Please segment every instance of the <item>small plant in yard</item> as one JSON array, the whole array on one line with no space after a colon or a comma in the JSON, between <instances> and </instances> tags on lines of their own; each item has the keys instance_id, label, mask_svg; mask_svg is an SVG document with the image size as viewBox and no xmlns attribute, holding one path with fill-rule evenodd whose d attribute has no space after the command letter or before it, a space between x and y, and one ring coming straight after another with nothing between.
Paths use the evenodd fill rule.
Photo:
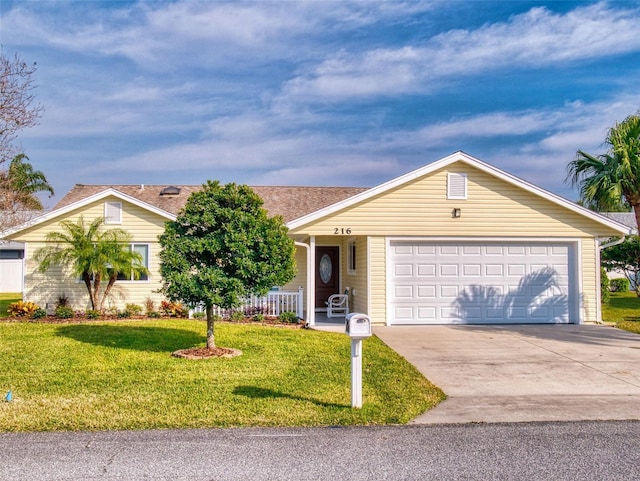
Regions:
<instances>
[{"instance_id":1,"label":"small plant in yard","mask_svg":"<svg viewBox=\"0 0 640 481\"><path fill-rule=\"evenodd\" d=\"M610 279L609 287L611 292L629 292L630 288L630 281L626 278L617 278L613 279Z\"/></svg>"},{"instance_id":2,"label":"small plant in yard","mask_svg":"<svg viewBox=\"0 0 640 481\"><path fill-rule=\"evenodd\" d=\"M127 311L132 315L140 315L142 312L142 307L136 304L131 303L127 303L126 306L126 311Z\"/></svg>"},{"instance_id":3,"label":"small plant in yard","mask_svg":"<svg viewBox=\"0 0 640 481\"><path fill-rule=\"evenodd\" d=\"M263 322L265 319L265 315L262 313L258 313L254 315L253 315L252 319L256 322Z\"/></svg>"},{"instance_id":4,"label":"small plant in yard","mask_svg":"<svg viewBox=\"0 0 640 481\"><path fill-rule=\"evenodd\" d=\"M164 316L171 317L186 317L186 310L183 304L176 302L172 302L164 300L161 303L161 311Z\"/></svg>"},{"instance_id":5,"label":"small plant in yard","mask_svg":"<svg viewBox=\"0 0 640 481\"><path fill-rule=\"evenodd\" d=\"M281 322L290 323L296 323L298 322L298 318L295 312L287 311L286 312L282 312L278 317Z\"/></svg>"},{"instance_id":6,"label":"small plant in yard","mask_svg":"<svg viewBox=\"0 0 640 481\"><path fill-rule=\"evenodd\" d=\"M8 311L9 315L17 317L31 317L35 311L39 309L38 305L32 302L28 301L20 301L9 304Z\"/></svg>"},{"instance_id":7,"label":"small plant in yard","mask_svg":"<svg viewBox=\"0 0 640 481\"><path fill-rule=\"evenodd\" d=\"M117 317L121 319L127 319L131 317L132 313L127 309L123 310L121 310L117 311Z\"/></svg>"},{"instance_id":8,"label":"small plant in yard","mask_svg":"<svg viewBox=\"0 0 640 481\"><path fill-rule=\"evenodd\" d=\"M150 314L151 312L155 312L155 303L151 297L147 297L145 300L145 311L148 316L151 317Z\"/></svg>"},{"instance_id":9,"label":"small plant in yard","mask_svg":"<svg viewBox=\"0 0 640 481\"><path fill-rule=\"evenodd\" d=\"M47 315L47 313L45 309L39 308L35 310L31 316L32 319L38 319L45 318Z\"/></svg>"},{"instance_id":10,"label":"small plant in yard","mask_svg":"<svg viewBox=\"0 0 640 481\"><path fill-rule=\"evenodd\" d=\"M69 306L63 305L61 305L55 308L55 316L60 319L66 319L73 318L74 316L74 310Z\"/></svg>"},{"instance_id":11,"label":"small plant in yard","mask_svg":"<svg viewBox=\"0 0 640 481\"><path fill-rule=\"evenodd\" d=\"M193 315L194 319L196 319L200 320L205 318L206 314L203 312L194 312Z\"/></svg>"},{"instance_id":12,"label":"small plant in yard","mask_svg":"<svg viewBox=\"0 0 640 481\"><path fill-rule=\"evenodd\" d=\"M244 312L240 311L233 311L229 316L229 320L231 321L238 322L242 321L246 318Z\"/></svg>"},{"instance_id":13,"label":"small plant in yard","mask_svg":"<svg viewBox=\"0 0 640 481\"><path fill-rule=\"evenodd\" d=\"M150 318L158 318L162 317L162 314L160 312L156 311L147 311L147 316Z\"/></svg>"},{"instance_id":14,"label":"small plant in yard","mask_svg":"<svg viewBox=\"0 0 640 481\"><path fill-rule=\"evenodd\" d=\"M63 293L57 297L56 306L57 307L64 306L68 306L69 304L69 300L67 296Z\"/></svg>"},{"instance_id":15,"label":"small plant in yard","mask_svg":"<svg viewBox=\"0 0 640 481\"><path fill-rule=\"evenodd\" d=\"M96 310L92 309L90 309L86 311L85 315L87 319L93 319L91 320L99 319L100 317L100 312Z\"/></svg>"}]
</instances>

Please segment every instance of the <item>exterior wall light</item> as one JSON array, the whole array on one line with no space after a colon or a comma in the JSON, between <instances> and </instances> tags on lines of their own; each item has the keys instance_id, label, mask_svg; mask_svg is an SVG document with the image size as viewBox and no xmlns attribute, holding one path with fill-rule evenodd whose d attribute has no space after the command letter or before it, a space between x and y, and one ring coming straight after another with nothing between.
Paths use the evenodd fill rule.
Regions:
<instances>
[{"instance_id":1,"label":"exterior wall light","mask_svg":"<svg viewBox=\"0 0 640 481\"><path fill-rule=\"evenodd\" d=\"M460 218L461 216L461 209L459 208L454 208L452 211L452 218Z\"/></svg>"}]
</instances>

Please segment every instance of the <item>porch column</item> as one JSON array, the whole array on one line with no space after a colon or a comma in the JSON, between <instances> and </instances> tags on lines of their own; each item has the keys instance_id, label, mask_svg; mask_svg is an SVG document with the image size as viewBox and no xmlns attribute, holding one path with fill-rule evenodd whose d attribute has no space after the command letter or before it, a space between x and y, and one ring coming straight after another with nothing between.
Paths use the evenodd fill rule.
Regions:
<instances>
[{"instance_id":1,"label":"porch column","mask_svg":"<svg viewBox=\"0 0 640 481\"><path fill-rule=\"evenodd\" d=\"M316 241L315 236L310 236L309 240L309 244L307 268L307 283L308 287L307 298L307 315L309 323L309 327L315 325L315 253Z\"/></svg>"}]
</instances>

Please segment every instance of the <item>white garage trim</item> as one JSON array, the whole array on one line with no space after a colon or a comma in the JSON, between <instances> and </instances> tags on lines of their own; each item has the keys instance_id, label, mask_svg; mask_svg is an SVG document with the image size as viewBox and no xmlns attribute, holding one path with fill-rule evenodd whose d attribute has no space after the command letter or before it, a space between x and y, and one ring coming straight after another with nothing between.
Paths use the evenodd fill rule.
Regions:
<instances>
[{"instance_id":1,"label":"white garage trim","mask_svg":"<svg viewBox=\"0 0 640 481\"><path fill-rule=\"evenodd\" d=\"M395 237L386 239L387 279L386 324L502 324L525 323L579 323L582 318L580 295L580 239L556 238L426 238Z\"/></svg>"}]
</instances>

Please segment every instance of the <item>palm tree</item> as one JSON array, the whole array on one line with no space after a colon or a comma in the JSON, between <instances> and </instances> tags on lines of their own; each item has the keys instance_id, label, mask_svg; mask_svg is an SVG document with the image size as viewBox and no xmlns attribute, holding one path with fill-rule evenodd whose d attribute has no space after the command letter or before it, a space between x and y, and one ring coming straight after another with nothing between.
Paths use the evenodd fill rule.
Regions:
<instances>
[{"instance_id":1,"label":"palm tree","mask_svg":"<svg viewBox=\"0 0 640 481\"><path fill-rule=\"evenodd\" d=\"M585 204L598 210L618 210L625 202L633 209L636 219L637 225L640 225L640 114L630 116L610 129L604 143L609 146L607 153L594 156L581 150L577 152L576 159L569 164L567 179L572 185L579 186L581 199Z\"/></svg>"},{"instance_id":2,"label":"palm tree","mask_svg":"<svg viewBox=\"0 0 640 481\"><path fill-rule=\"evenodd\" d=\"M35 171L30 163L24 161L29 159L25 154L21 153L12 159L7 171L0 173L0 188L4 203L11 204L4 206L4 210L12 210L19 207L23 210L43 210L42 202L34 195L40 192L48 192L50 197L54 194L54 190L48 182L44 174L40 171Z\"/></svg>"},{"instance_id":3,"label":"palm tree","mask_svg":"<svg viewBox=\"0 0 640 481\"><path fill-rule=\"evenodd\" d=\"M99 217L87 226L81 216L77 223L63 220L60 224L61 230L48 233L45 240L54 244L38 249L34 254L34 258L39 264L39 271L44 272L53 265L64 265L71 266L73 274L81 277L89 293L92 309L102 311L104 303L117 279L119 274L137 278L149 272L143 264L142 256L129 248L130 235L122 229L116 229L100 230L105 220ZM108 283L101 294L101 289L104 279Z\"/></svg>"}]
</instances>

